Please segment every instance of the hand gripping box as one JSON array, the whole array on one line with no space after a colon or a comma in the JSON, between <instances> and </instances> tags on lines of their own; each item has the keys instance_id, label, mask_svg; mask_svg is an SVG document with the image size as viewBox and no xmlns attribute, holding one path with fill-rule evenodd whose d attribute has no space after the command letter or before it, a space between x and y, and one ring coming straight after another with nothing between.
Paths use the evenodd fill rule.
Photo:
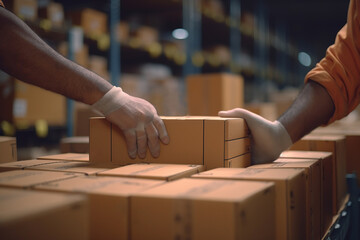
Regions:
<instances>
[{"instance_id":1,"label":"hand gripping box","mask_svg":"<svg viewBox=\"0 0 360 240\"><path fill-rule=\"evenodd\" d=\"M159 158L153 158L148 150L145 159L136 158L132 160L128 155L125 139L121 130L109 122L104 118L90 118L90 162L97 164L107 164L124 165L143 162L150 163L189 164L200 165L204 165L206 169L212 169L218 167L223 167L230 164L226 161L232 160L232 165L236 166L240 165L248 166L249 162L249 157L244 157L243 155L250 152L250 144L249 131L244 119L238 118L202 117L162 117L170 138L170 144L166 145L161 144L161 150Z\"/></svg>"},{"instance_id":2,"label":"hand gripping box","mask_svg":"<svg viewBox=\"0 0 360 240\"><path fill-rule=\"evenodd\" d=\"M321 232L321 170L320 161L315 159L311 160L309 159L303 160L281 158L274 161L276 162L266 164L262 164L254 165L248 168L260 169L263 168L283 168L287 169L298 168L304 169L306 184L306 227L307 239L320 239L322 235Z\"/></svg>"},{"instance_id":3,"label":"hand gripping box","mask_svg":"<svg viewBox=\"0 0 360 240\"><path fill-rule=\"evenodd\" d=\"M86 196L76 195L71 195L56 193L49 193L16 189L0 188L0 230L2 239L74 239L83 240L88 239L88 202Z\"/></svg>"},{"instance_id":4,"label":"hand gripping box","mask_svg":"<svg viewBox=\"0 0 360 240\"><path fill-rule=\"evenodd\" d=\"M171 181L182 178L189 177L194 174L201 172L203 169L202 165L173 164L139 163L137 164L133 164L117 168L112 169L98 173L97 175L100 176L126 177L138 178L153 179Z\"/></svg>"},{"instance_id":5,"label":"hand gripping box","mask_svg":"<svg viewBox=\"0 0 360 240\"><path fill-rule=\"evenodd\" d=\"M89 177L83 176L81 177L37 185L36 190L51 191L71 193L83 193L87 195L89 200L90 228L90 239L129 239L129 232L130 196L135 193L140 192L153 187L164 183L164 181L143 179L104 177L97 177L93 176Z\"/></svg>"},{"instance_id":6,"label":"hand gripping box","mask_svg":"<svg viewBox=\"0 0 360 240\"><path fill-rule=\"evenodd\" d=\"M346 145L345 136L341 135L323 135L319 136L310 134L304 137L297 142L291 146L290 150L296 150L319 151L333 152L332 166L333 172L333 214L337 213L345 197L347 191L346 188Z\"/></svg>"},{"instance_id":7,"label":"hand gripping box","mask_svg":"<svg viewBox=\"0 0 360 240\"><path fill-rule=\"evenodd\" d=\"M269 182L240 181L199 179L188 178L175 181L135 194L131 198L131 239L135 240L152 239L162 240L173 239L189 239L198 240L207 239L211 240L260 239L275 239L274 205L275 193L274 184Z\"/></svg>"},{"instance_id":8,"label":"hand gripping box","mask_svg":"<svg viewBox=\"0 0 360 240\"><path fill-rule=\"evenodd\" d=\"M332 183L332 178L333 174L332 167L332 152L310 151L303 151L289 150L281 153L279 160L280 162L283 158L286 161L296 161L298 162L311 160L315 159L320 161L321 171L321 206L320 212L321 216L321 235L323 236L331 224L333 216L332 211L333 204L332 201L333 192Z\"/></svg>"},{"instance_id":9,"label":"hand gripping box","mask_svg":"<svg viewBox=\"0 0 360 240\"><path fill-rule=\"evenodd\" d=\"M304 170L300 169L262 169L240 168L219 168L193 175L192 177L197 178L217 179L236 180L265 181L271 181L275 183L275 190L276 194L275 201L275 211L276 216L273 220L276 224L276 240L285 239L300 239L298 240L306 239L305 211L306 207L305 200L305 179Z\"/></svg>"}]
</instances>

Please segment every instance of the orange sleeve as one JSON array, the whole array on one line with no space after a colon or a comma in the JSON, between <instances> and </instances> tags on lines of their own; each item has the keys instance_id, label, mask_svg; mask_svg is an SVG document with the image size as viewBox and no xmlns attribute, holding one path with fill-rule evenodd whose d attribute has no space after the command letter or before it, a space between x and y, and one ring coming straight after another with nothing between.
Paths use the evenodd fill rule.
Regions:
<instances>
[{"instance_id":1,"label":"orange sleeve","mask_svg":"<svg viewBox=\"0 0 360 240\"><path fill-rule=\"evenodd\" d=\"M0 0L0 5L1 7L5 7L2 1L3 0Z\"/></svg>"},{"instance_id":2,"label":"orange sleeve","mask_svg":"<svg viewBox=\"0 0 360 240\"><path fill-rule=\"evenodd\" d=\"M360 103L360 19L360 0L351 0L350 3L348 13L347 23L338 33L335 40L335 43L327 49L325 58L324 58L305 76L305 83L312 80L320 84L327 89L335 105L335 111L328 123L335 121L344 117L352 111Z\"/></svg>"}]
</instances>

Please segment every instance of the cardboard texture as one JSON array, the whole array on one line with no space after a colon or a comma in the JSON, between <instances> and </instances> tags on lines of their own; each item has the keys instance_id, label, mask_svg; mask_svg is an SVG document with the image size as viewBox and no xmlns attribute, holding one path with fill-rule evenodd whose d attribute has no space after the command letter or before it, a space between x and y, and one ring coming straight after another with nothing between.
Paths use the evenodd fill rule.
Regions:
<instances>
[{"instance_id":1,"label":"cardboard texture","mask_svg":"<svg viewBox=\"0 0 360 240\"><path fill-rule=\"evenodd\" d=\"M57 125L61 126L66 124L66 101L65 97L60 95L20 81L21 80L15 80L15 85L14 116L15 124L20 125L34 125L39 120L44 120L49 125Z\"/></svg>"},{"instance_id":2,"label":"cardboard texture","mask_svg":"<svg viewBox=\"0 0 360 240\"><path fill-rule=\"evenodd\" d=\"M125 139L121 130L117 127L112 125L103 118L90 118L91 131L90 138L90 161L95 164L102 164L125 165L144 162L147 163L163 163L204 165L206 169L210 169L225 166L225 161L242 155L250 152L250 145L248 129L244 120L239 118L201 117L162 117L170 137L170 144L161 146L160 156L154 159L148 151L146 157L143 159L138 158L132 159L128 156Z\"/></svg>"},{"instance_id":3,"label":"cardboard texture","mask_svg":"<svg viewBox=\"0 0 360 240\"><path fill-rule=\"evenodd\" d=\"M41 171L31 170L15 170L13 171L9 171L0 173L0 187L23 188L31 188L38 184L50 182L65 179L81 176L80 174L69 173L59 172Z\"/></svg>"},{"instance_id":4,"label":"cardboard texture","mask_svg":"<svg viewBox=\"0 0 360 240\"><path fill-rule=\"evenodd\" d=\"M245 168L250 166L251 164L251 154L249 153L245 153L247 154L244 154L235 158L229 159L230 160L225 160L225 164L224 167L231 168Z\"/></svg>"},{"instance_id":5,"label":"cardboard texture","mask_svg":"<svg viewBox=\"0 0 360 240\"><path fill-rule=\"evenodd\" d=\"M50 193L13 189L0 188L0 230L2 239L80 239L88 239L88 202L86 196L76 195L71 195L56 193Z\"/></svg>"},{"instance_id":6,"label":"cardboard texture","mask_svg":"<svg viewBox=\"0 0 360 240\"><path fill-rule=\"evenodd\" d=\"M171 181L182 178L189 177L204 170L202 165L168 164L158 164L154 163L146 164L138 163L140 164L133 164L117 168L112 169L102 172L101 172L96 175L102 176L125 177L141 178L154 179L160 180Z\"/></svg>"},{"instance_id":7,"label":"cardboard texture","mask_svg":"<svg viewBox=\"0 0 360 240\"><path fill-rule=\"evenodd\" d=\"M131 198L131 239L135 240L146 239L192 239L196 240L205 239L221 239L225 240L234 239L275 239L274 211L275 197L274 187L273 183L242 181L230 181L199 179L181 179L135 194Z\"/></svg>"},{"instance_id":8,"label":"cardboard texture","mask_svg":"<svg viewBox=\"0 0 360 240\"><path fill-rule=\"evenodd\" d=\"M187 91L188 113L189 115L202 116L217 116L219 111L224 110L228 110L239 107L243 107L244 101L243 93L244 89L244 79L239 75L235 75L223 73L217 74L203 74L191 75L187 77Z\"/></svg>"},{"instance_id":9,"label":"cardboard texture","mask_svg":"<svg viewBox=\"0 0 360 240\"><path fill-rule=\"evenodd\" d=\"M38 170L50 171L61 172L76 173L88 175L95 175L100 172L108 170L108 168L97 167L85 162L55 162L57 163L44 164L35 166L25 167L25 169Z\"/></svg>"},{"instance_id":10,"label":"cardboard texture","mask_svg":"<svg viewBox=\"0 0 360 240\"><path fill-rule=\"evenodd\" d=\"M258 169L265 168L265 169L270 168L299 168L304 169L306 184L306 229L307 235L306 239L320 239L322 235L321 234L321 170L320 161L315 159L313 160L304 160L300 161L292 159L281 158L272 163L266 164L260 164L251 166L250 168Z\"/></svg>"},{"instance_id":11,"label":"cardboard texture","mask_svg":"<svg viewBox=\"0 0 360 240\"><path fill-rule=\"evenodd\" d=\"M77 25L82 27L85 34L87 35L94 36L98 36L102 34L106 34L107 32L107 16L105 13L92 9L86 8L79 11L73 12L70 15L71 20L73 25Z\"/></svg>"},{"instance_id":12,"label":"cardboard texture","mask_svg":"<svg viewBox=\"0 0 360 240\"><path fill-rule=\"evenodd\" d=\"M321 171L321 196L320 194L321 200L321 235L323 236L325 232L331 224L333 214L332 213L332 209L333 205L332 200L333 193L332 180L333 173L332 166L332 152L310 151L300 151L290 150L288 151L284 151L280 156L279 160L283 159L288 160L300 162L309 160L316 159L320 161Z\"/></svg>"},{"instance_id":13,"label":"cardboard texture","mask_svg":"<svg viewBox=\"0 0 360 240\"><path fill-rule=\"evenodd\" d=\"M140 192L158 185L164 183L163 181L143 179L104 177L84 177L86 176L39 185L36 188L36 190L51 191L71 193L84 193L88 196L90 207L89 205L90 216L89 220L90 228L90 239L129 239L129 230L130 226L129 222L130 206L130 196L135 193Z\"/></svg>"},{"instance_id":14,"label":"cardboard texture","mask_svg":"<svg viewBox=\"0 0 360 240\"><path fill-rule=\"evenodd\" d=\"M47 164L56 163L60 162L61 161L51 160L38 160L34 159L36 160L24 160L12 162L9 162L0 164L0 172L2 172L14 170L22 170L26 168L26 167L30 167Z\"/></svg>"},{"instance_id":15,"label":"cardboard texture","mask_svg":"<svg viewBox=\"0 0 360 240\"><path fill-rule=\"evenodd\" d=\"M36 159L43 160L56 160L69 161L88 162L89 160L89 154L85 153L64 153L62 154L48 155L39 157Z\"/></svg>"},{"instance_id":16,"label":"cardboard texture","mask_svg":"<svg viewBox=\"0 0 360 240\"><path fill-rule=\"evenodd\" d=\"M16 138L14 137L10 137L0 136L0 163L3 163L17 161L17 153Z\"/></svg>"},{"instance_id":17,"label":"cardboard texture","mask_svg":"<svg viewBox=\"0 0 360 240\"><path fill-rule=\"evenodd\" d=\"M77 136L75 137L70 137L62 138L60 142L60 149L61 153L89 153L89 137L85 136Z\"/></svg>"},{"instance_id":18,"label":"cardboard texture","mask_svg":"<svg viewBox=\"0 0 360 240\"><path fill-rule=\"evenodd\" d=\"M275 183L276 196L275 203L276 219L275 217L276 227L276 239L306 239L306 227L305 214L306 210L305 197L305 175L303 169L266 169L236 168L219 168L207 171L191 176L195 178L237 180L266 181L271 181Z\"/></svg>"},{"instance_id":19,"label":"cardboard texture","mask_svg":"<svg viewBox=\"0 0 360 240\"><path fill-rule=\"evenodd\" d=\"M333 214L337 213L342 202L345 196L347 191L346 184L346 149L345 136L335 135L324 135L320 136L312 135L307 135L290 147L290 150L297 150L320 151L333 152Z\"/></svg>"}]
</instances>

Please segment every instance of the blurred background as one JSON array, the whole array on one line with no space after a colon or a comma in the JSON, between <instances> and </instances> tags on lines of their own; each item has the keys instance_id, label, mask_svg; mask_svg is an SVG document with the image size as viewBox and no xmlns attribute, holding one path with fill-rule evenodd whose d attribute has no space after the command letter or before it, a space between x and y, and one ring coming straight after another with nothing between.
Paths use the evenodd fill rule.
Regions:
<instances>
[{"instance_id":1,"label":"blurred background","mask_svg":"<svg viewBox=\"0 0 360 240\"><path fill-rule=\"evenodd\" d=\"M107 0L103 1L67 0L4 0L5 7L21 18L43 39L61 54L96 73L116 86L120 86L129 94L147 99L157 108L159 115L214 115L208 112L192 110L194 98L190 94L201 95L202 109L207 108L211 98L218 97L219 103L227 98L240 100L235 104L220 104L220 108L244 107L271 120L276 119L292 102L302 85L305 75L324 57L326 49L334 42L336 34L346 22L349 1L339 0L202 0ZM88 117L100 115L87 106L70 100L58 95L21 82L1 71L0 75L1 123L1 135L16 136L17 140L19 159L27 159L52 152L87 152L89 130ZM205 79L209 76L215 76L222 82L233 81L234 76L241 81L240 85L218 85L218 92L204 93L209 87L211 81L204 81L201 86L193 83L191 76L197 79Z\"/></svg>"}]
</instances>

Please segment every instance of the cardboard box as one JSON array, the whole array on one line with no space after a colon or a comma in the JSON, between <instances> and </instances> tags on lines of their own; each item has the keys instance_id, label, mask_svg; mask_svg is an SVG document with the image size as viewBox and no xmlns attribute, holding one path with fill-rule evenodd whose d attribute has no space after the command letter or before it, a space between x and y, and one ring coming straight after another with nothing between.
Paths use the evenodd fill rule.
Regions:
<instances>
[{"instance_id":1,"label":"cardboard box","mask_svg":"<svg viewBox=\"0 0 360 240\"><path fill-rule=\"evenodd\" d=\"M5 5L7 9L11 11L16 15L22 19L27 20L35 21L37 18L37 11L38 7L37 0L10 0L5 2L6 5Z\"/></svg>"},{"instance_id":2,"label":"cardboard box","mask_svg":"<svg viewBox=\"0 0 360 240\"><path fill-rule=\"evenodd\" d=\"M39 120L45 120L48 125L56 125L60 126L65 125L66 121L66 101L65 97L60 95L26 83L16 80L15 83L15 90L14 111L13 109L14 119L15 123L19 125L33 125Z\"/></svg>"},{"instance_id":3,"label":"cardboard box","mask_svg":"<svg viewBox=\"0 0 360 240\"><path fill-rule=\"evenodd\" d=\"M89 136L90 129L90 125L89 120L92 117L101 117L102 115L91 108L91 106L78 102L77 101L75 105L74 116L74 133L73 131L74 136Z\"/></svg>"},{"instance_id":4,"label":"cardboard box","mask_svg":"<svg viewBox=\"0 0 360 240\"><path fill-rule=\"evenodd\" d=\"M139 42L140 46L145 47L147 47L157 42L159 38L159 34L157 29L147 26L141 26L134 31L134 38L136 38Z\"/></svg>"},{"instance_id":5,"label":"cardboard box","mask_svg":"<svg viewBox=\"0 0 360 240\"><path fill-rule=\"evenodd\" d=\"M276 193L275 206L276 216L275 220L276 224L276 239L297 239L301 240L306 238L305 212L306 208L305 199L305 177L303 169L266 169L236 168L218 168L212 170L193 175L192 177L196 178L238 180L265 181L271 181L275 183L275 189Z\"/></svg>"},{"instance_id":6,"label":"cardboard box","mask_svg":"<svg viewBox=\"0 0 360 240\"><path fill-rule=\"evenodd\" d=\"M50 21L52 25L52 26L59 27L63 26L64 22L64 11L63 6L59 3L51 2L46 6L38 9L38 12L39 18L51 20Z\"/></svg>"},{"instance_id":7,"label":"cardboard box","mask_svg":"<svg viewBox=\"0 0 360 240\"><path fill-rule=\"evenodd\" d=\"M333 200L332 202L333 190L332 184L333 180L332 157L332 152L310 151L297 151L291 150L289 151L285 151L281 154L279 159L283 159L287 160L291 159L293 161L306 161L310 159L316 159L320 161L321 169L321 230L321 234L322 236L331 224L333 213L332 215Z\"/></svg>"},{"instance_id":8,"label":"cardboard box","mask_svg":"<svg viewBox=\"0 0 360 240\"><path fill-rule=\"evenodd\" d=\"M143 159L137 158L132 160L128 155L125 139L121 130L117 127L108 122L105 118L92 118L90 121L90 128L91 132L90 139L90 161L95 164L108 164L125 165L142 162L151 163L190 164L199 165L204 165L206 169L210 169L225 166L225 161L250 152L250 140L247 126L244 119L236 118L204 117L162 117L170 137L170 144L166 145L161 145L161 150L159 158L153 158L148 150L146 157Z\"/></svg>"},{"instance_id":9,"label":"cardboard box","mask_svg":"<svg viewBox=\"0 0 360 240\"><path fill-rule=\"evenodd\" d=\"M76 136L74 137L70 137L62 138L60 141L60 151L63 153L89 153L89 137L87 136Z\"/></svg>"},{"instance_id":10,"label":"cardboard box","mask_svg":"<svg viewBox=\"0 0 360 240\"><path fill-rule=\"evenodd\" d=\"M243 107L244 101L243 93L244 89L244 79L239 75L234 75L222 73L220 74L201 74L188 76L186 80L187 88L187 92L188 114L198 116L217 116L219 111L224 110L229 110L235 108Z\"/></svg>"},{"instance_id":11,"label":"cardboard box","mask_svg":"<svg viewBox=\"0 0 360 240\"><path fill-rule=\"evenodd\" d=\"M24 167L29 167L47 164L60 162L59 161L51 160L23 160L19 161L15 161L11 162L3 163L0 164L0 172L2 172L14 170L22 170L26 168Z\"/></svg>"},{"instance_id":12,"label":"cardboard box","mask_svg":"<svg viewBox=\"0 0 360 240\"><path fill-rule=\"evenodd\" d=\"M299 168L304 169L306 184L306 231L307 235L306 239L320 239L322 235L321 232L321 174L321 168L320 161L316 159L312 160L309 159L300 161L292 159L280 158L275 161L275 162L267 164L260 164L251 166L250 168L258 169L265 168Z\"/></svg>"},{"instance_id":13,"label":"cardboard box","mask_svg":"<svg viewBox=\"0 0 360 240\"><path fill-rule=\"evenodd\" d=\"M38 184L50 182L59 180L81 176L81 174L70 173L58 172L43 171L29 170L15 170L13 171L9 171L0 173L0 187L23 188L31 188Z\"/></svg>"},{"instance_id":14,"label":"cardboard box","mask_svg":"<svg viewBox=\"0 0 360 240\"><path fill-rule=\"evenodd\" d=\"M13 189L0 188L0 230L2 239L84 239L88 239L88 202L86 196L76 195L68 195L57 193L50 193Z\"/></svg>"},{"instance_id":15,"label":"cardboard box","mask_svg":"<svg viewBox=\"0 0 360 240\"><path fill-rule=\"evenodd\" d=\"M53 163L34 166L29 167L25 167L25 169L38 170L53 171L57 172L57 171L61 172L74 173L78 173L88 175L95 175L100 172L108 170L108 168L103 168L94 166L89 163L85 162L71 162L68 161L64 162L57 162Z\"/></svg>"},{"instance_id":16,"label":"cardboard box","mask_svg":"<svg viewBox=\"0 0 360 240\"><path fill-rule=\"evenodd\" d=\"M37 190L41 190L76 193L84 193L88 196L90 205L89 207L90 211L90 239L129 239L129 230L130 226L129 222L130 206L130 196L135 193L140 192L163 183L163 181L125 178L103 177L79 177L75 179L69 179L62 181L58 181L53 183L43 184L36 187Z\"/></svg>"},{"instance_id":17,"label":"cardboard box","mask_svg":"<svg viewBox=\"0 0 360 240\"><path fill-rule=\"evenodd\" d=\"M251 164L251 154L249 153L247 153L240 156L227 160L225 160L225 166L223 167L232 168L245 168L250 166Z\"/></svg>"},{"instance_id":18,"label":"cardboard box","mask_svg":"<svg viewBox=\"0 0 360 240\"><path fill-rule=\"evenodd\" d=\"M202 165L196 165L174 164L161 164L151 163L147 164L139 163L137 164L133 164L117 168L112 169L102 172L101 172L96 175L102 176L125 177L143 178L150 179L155 179L160 180L171 181L182 178L189 177L204 170Z\"/></svg>"},{"instance_id":19,"label":"cardboard box","mask_svg":"<svg viewBox=\"0 0 360 240\"><path fill-rule=\"evenodd\" d=\"M88 162L89 160L89 154L79 153L62 153L64 154L59 154L43 156L37 158L37 159L42 160L56 160L67 161L84 162Z\"/></svg>"},{"instance_id":20,"label":"cardboard box","mask_svg":"<svg viewBox=\"0 0 360 240\"><path fill-rule=\"evenodd\" d=\"M10 137L0 136L0 163L12 162L17 161L17 153L16 138L14 137Z\"/></svg>"},{"instance_id":21,"label":"cardboard box","mask_svg":"<svg viewBox=\"0 0 360 240\"><path fill-rule=\"evenodd\" d=\"M131 239L135 240L146 239L192 239L196 240L205 239L220 239L224 240L235 239L275 239L274 210L274 201L275 195L273 183L266 182L236 181L229 181L201 179L180 179L133 195L131 199Z\"/></svg>"},{"instance_id":22,"label":"cardboard box","mask_svg":"<svg viewBox=\"0 0 360 240\"><path fill-rule=\"evenodd\" d=\"M77 25L82 27L85 34L88 35L93 36L97 36L108 33L107 32L107 15L104 13L93 9L87 8L78 11L70 13L70 16L69 16L72 21L72 25Z\"/></svg>"},{"instance_id":23,"label":"cardboard box","mask_svg":"<svg viewBox=\"0 0 360 240\"><path fill-rule=\"evenodd\" d=\"M346 149L345 136L335 135L324 135L320 136L312 135L307 135L290 147L290 150L297 150L320 151L333 152L333 214L337 213L342 202L345 196L347 191L346 180Z\"/></svg>"}]
</instances>

